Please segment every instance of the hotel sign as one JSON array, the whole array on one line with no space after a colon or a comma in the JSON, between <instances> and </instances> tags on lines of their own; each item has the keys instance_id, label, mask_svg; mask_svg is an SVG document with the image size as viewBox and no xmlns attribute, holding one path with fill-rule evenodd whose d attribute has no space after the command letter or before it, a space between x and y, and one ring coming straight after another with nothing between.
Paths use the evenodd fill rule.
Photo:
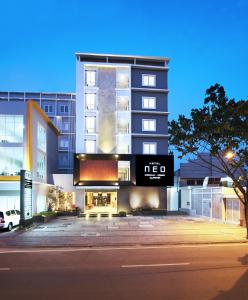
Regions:
<instances>
[{"instance_id":1,"label":"hotel sign","mask_svg":"<svg viewBox=\"0 0 248 300\"><path fill-rule=\"evenodd\" d=\"M21 184L20 193L21 193L20 197L21 203L20 207L21 213L21 220L24 221L28 220L32 218L32 173L28 171L24 170L21 170Z\"/></svg>"},{"instance_id":2,"label":"hotel sign","mask_svg":"<svg viewBox=\"0 0 248 300\"><path fill-rule=\"evenodd\" d=\"M173 156L169 155L136 155L136 186L173 186L174 180L174 165Z\"/></svg>"}]
</instances>

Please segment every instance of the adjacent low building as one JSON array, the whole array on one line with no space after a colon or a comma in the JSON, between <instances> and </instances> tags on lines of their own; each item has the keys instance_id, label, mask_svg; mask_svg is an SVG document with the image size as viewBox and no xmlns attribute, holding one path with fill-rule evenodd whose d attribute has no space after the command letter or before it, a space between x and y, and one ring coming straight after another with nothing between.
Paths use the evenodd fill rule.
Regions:
<instances>
[{"instance_id":1,"label":"adjacent low building","mask_svg":"<svg viewBox=\"0 0 248 300\"><path fill-rule=\"evenodd\" d=\"M30 101L26 102L16 103L9 102L1 105L0 114L0 198L1 206L7 206L8 209L20 209L20 170L24 169L32 172L33 190L33 214L47 209L47 194L48 190L54 183L52 174L57 172L57 163L54 157L57 153L59 131L35 101Z\"/></svg>"}]
</instances>

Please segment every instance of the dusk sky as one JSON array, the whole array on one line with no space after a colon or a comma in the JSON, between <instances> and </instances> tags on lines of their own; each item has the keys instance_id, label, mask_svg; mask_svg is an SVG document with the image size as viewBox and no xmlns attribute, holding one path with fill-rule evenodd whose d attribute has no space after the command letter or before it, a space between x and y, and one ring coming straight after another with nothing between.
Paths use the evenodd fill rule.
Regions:
<instances>
[{"instance_id":1,"label":"dusk sky","mask_svg":"<svg viewBox=\"0 0 248 300\"><path fill-rule=\"evenodd\" d=\"M191 108L201 106L206 88L217 82L223 85L230 97L246 99L248 95L247 87L248 79L247 73L248 67L248 0L193 0L137 1L133 0L99 1L66 0L18 1L1 1L0 3L1 16L0 21L0 90L20 91L75 92L75 52L87 52L163 56L170 57L169 86L169 103L170 119L177 117L179 113L188 114Z\"/></svg>"}]
</instances>

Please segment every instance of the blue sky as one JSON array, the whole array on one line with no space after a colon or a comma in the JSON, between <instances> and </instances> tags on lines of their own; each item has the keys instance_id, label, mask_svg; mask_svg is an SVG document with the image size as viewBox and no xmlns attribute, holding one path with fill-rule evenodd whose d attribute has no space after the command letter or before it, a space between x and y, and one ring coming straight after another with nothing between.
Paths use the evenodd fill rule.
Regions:
<instances>
[{"instance_id":1,"label":"blue sky","mask_svg":"<svg viewBox=\"0 0 248 300\"><path fill-rule=\"evenodd\" d=\"M170 119L177 117L179 113L188 114L191 108L201 106L206 88L217 82L223 85L230 97L241 98L247 98L248 75L248 0L190 0L138 1L134 0L98 1L63 0L9 1L0 0L0 90L23 91L75 91L75 52L90 52L166 56L171 58L169 76L169 110L171 114Z\"/></svg>"}]
</instances>

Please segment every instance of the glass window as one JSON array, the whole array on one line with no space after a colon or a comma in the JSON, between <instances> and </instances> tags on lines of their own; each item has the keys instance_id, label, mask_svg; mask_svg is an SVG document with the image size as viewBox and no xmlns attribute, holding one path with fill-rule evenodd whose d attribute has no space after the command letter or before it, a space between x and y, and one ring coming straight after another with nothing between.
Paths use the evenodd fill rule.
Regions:
<instances>
[{"instance_id":1,"label":"glass window","mask_svg":"<svg viewBox=\"0 0 248 300\"><path fill-rule=\"evenodd\" d=\"M145 131L156 131L156 120L147 119L143 119L142 122L142 130Z\"/></svg>"},{"instance_id":2,"label":"glass window","mask_svg":"<svg viewBox=\"0 0 248 300\"><path fill-rule=\"evenodd\" d=\"M23 127L24 129L23 122L23 116L19 115L0 115L0 143L22 143L23 141Z\"/></svg>"},{"instance_id":3,"label":"glass window","mask_svg":"<svg viewBox=\"0 0 248 300\"><path fill-rule=\"evenodd\" d=\"M118 180L121 181L130 181L130 161L118 161Z\"/></svg>"},{"instance_id":4,"label":"glass window","mask_svg":"<svg viewBox=\"0 0 248 300\"><path fill-rule=\"evenodd\" d=\"M85 120L86 132L89 133L95 133L96 130L95 129L96 125L95 127L96 123L96 117L92 116L87 116L86 118L85 116Z\"/></svg>"},{"instance_id":5,"label":"glass window","mask_svg":"<svg viewBox=\"0 0 248 300\"><path fill-rule=\"evenodd\" d=\"M45 154L44 154L40 152L38 152L37 155L37 177L43 179L45 178L46 172L46 158Z\"/></svg>"},{"instance_id":6,"label":"glass window","mask_svg":"<svg viewBox=\"0 0 248 300\"><path fill-rule=\"evenodd\" d=\"M13 176L20 175L20 171L23 167L23 147L0 147L0 175L5 176Z\"/></svg>"},{"instance_id":7,"label":"glass window","mask_svg":"<svg viewBox=\"0 0 248 300\"><path fill-rule=\"evenodd\" d=\"M94 140L85 140L85 152L88 153L95 153L96 143L96 141Z\"/></svg>"},{"instance_id":8,"label":"glass window","mask_svg":"<svg viewBox=\"0 0 248 300\"><path fill-rule=\"evenodd\" d=\"M86 70L85 73L85 82L86 86L95 87L96 85L96 71L94 70Z\"/></svg>"},{"instance_id":9,"label":"glass window","mask_svg":"<svg viewBox=\"0 0 248 300\"><path fill-rule=\"evenodd\" d=\"M59 146L60 144L60 148L69 148L69 142L67 138L62 138L61 137L60 142Z\"/></svg>"},{"instance_id":10,"label":"glass window","mask_svg":"<svg viewBox=\"0 0 248 300\"><path fill-rule=\"evenodd\" d=\"M148 142L144 142L143 145L143 154L156 154L157 152L157 143L153 142L149 143Z\"/></svg>"},{"instance_id":11,"label":"glass window","mask_svg":"<svg viewBox=\"0 0 248 300\"><path fill-rule=\"evenodd\" d=\"M88 110L95 110L96 108L96 94L94 93L86 93L85 96L85 108Z\"/></svg>"},{"instance_id":12,"label":"glass window","mask_svg":"<svg viewBox=\"0 0 248 300\"><path fill-rule=\"evenodd\" d=\"M44 152L46 152L47 143L46 136L46 129L39 123L38 122L37 131L37 147Z\"/></svg>"},{"instance_id":13,"label":"glass window","mask_svg":"<svg viewBox=\"0 0 248 300\"><path fill-rule=\"evenodd\" d=\"M147 109L156 109L156 97L142 97L142 108Z\"/></svg>"},{"instance_id":14,"label":"glass window","mask_svg":"<svg viewBox=\"0 0 248 300\"><path fill-rule=\"evenodd\" d=\"M142 86L150 86L154 87L156 84L156 75L146 74L142 74Z\"/></svg>"},{"instance_id":15,"label":"glass window","mask_svg":"<svg viewBox=\"0 0 248 300\"><path fill-rule=\"evenodd\" d=\"M68 113L69 110L68 105L61 105L60 108L60 112L63 113Z\"/></svg>"},{"instance_id":16,"label":"glass window","mask_svg":"<svg viewBox=\"0 0 248 300\"><path fill-rule=\"evenodd\" d=\"M63 122L62 125L62 130L65 131L69 131L70 125L70 123L68 122Z\"/></svg>"},{"instance_id":17,"label":"glass window","mask_svg":"<svg viewBox=\"0 0 248 300\"><path fill-rule=\"evenodd\" d=\"M52 105L44 105L44 111L47 113L52 113L53 112L53 108Z\"/></svg>"},{"instance_id":18,"label":"glass window","mask_svg":"<svg viewBox=\"0 0 248 300\"><path fill-rule=\"evenodd\" d=\"M116 88L118 88L122 89L130 87L129 86L129 70L127 69L117 69L116 74Z\"/></svg>"}]
</instances>

